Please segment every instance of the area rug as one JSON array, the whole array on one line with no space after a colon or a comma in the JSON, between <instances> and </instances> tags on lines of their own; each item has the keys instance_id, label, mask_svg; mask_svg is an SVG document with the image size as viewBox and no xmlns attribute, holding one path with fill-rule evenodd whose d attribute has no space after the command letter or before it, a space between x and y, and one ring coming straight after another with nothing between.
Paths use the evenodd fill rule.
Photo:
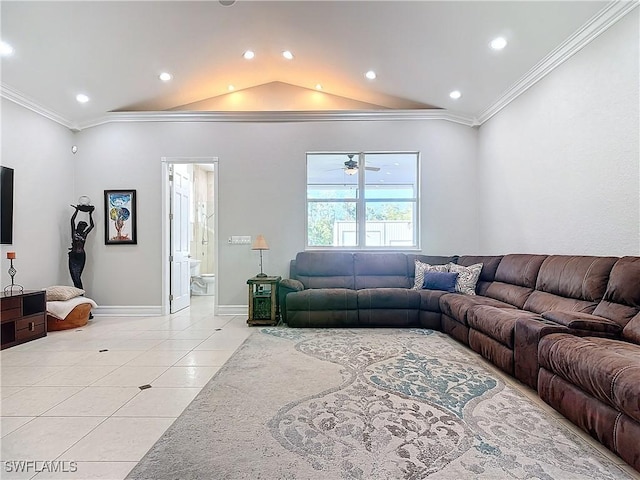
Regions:
<instances>
[{"instance_id":1,"label":"area rug","mask_svg":"<svg viewBox=\"0 0 640 480\"><path fill-rule=\"evenodd\" d=\"M623 479L632 478L545 409L507 383L470 350L440 332L416 329L294 329L276 327L260 329L251 335L126 478L151 480L226 479L418 480L427 478L448 479Z\"/></svg>"}]
</instances>

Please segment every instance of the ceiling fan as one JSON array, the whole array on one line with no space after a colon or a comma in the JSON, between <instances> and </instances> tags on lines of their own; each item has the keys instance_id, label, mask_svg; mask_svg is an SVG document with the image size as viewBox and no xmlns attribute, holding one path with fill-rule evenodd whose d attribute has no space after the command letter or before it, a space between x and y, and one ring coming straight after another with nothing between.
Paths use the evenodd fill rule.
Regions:
<instances>
[{"instance_id":1,"label":"ceiling fan","mask_svg":"<svg viewBox=\"0 0 640 480\"><path fill-rule=\"evenodd\" d=\"M348 175L353 175L357 174L358 170L358 161L353 160L354 154L348 154L349 160L345 161L343 171ZM379 171L381 167L365 166L365 170L374 171Z\"/></svg>"}]
</instances>

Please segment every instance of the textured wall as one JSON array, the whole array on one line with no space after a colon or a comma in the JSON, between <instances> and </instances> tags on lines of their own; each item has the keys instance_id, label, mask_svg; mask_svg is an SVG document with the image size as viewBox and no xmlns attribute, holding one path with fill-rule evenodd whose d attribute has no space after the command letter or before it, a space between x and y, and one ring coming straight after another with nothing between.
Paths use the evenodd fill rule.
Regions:
<instances>
[{"instance_id":1,"label":"textured wall","mask_svg":"<svg viewBox=\"0 0 640 480\"><path fill-rule=\"evenodd\" d=\"M481 213L481 248L484 253L532 252L619 255L640 255L639 54L638 8L629 14L482 126L479 135L479 205Z\"/></svg>"},{"instance_id":2,"label":"textured wall","mask_svg":"<svg viewBox=\"0 0 640 480\"><path fill-rule=\"evenodd\" d=\"M451 254L478 251L478 232L475 173L477 130L445 121L368 122L356 121L289 123L125 123L109 124L84 130L77 135L82 157L76 168L78 182L86 187L89 195L100 197L104 188L135 188L138 192L138 245L113 247L98 242L92 251L93 261L87 281L98 303L105 306L159 306L161 302L162 219L161 214L161 157L219 157L218 220L218 301L220 305L246 305L246 279L259 271L258 252L251 251L250 246L228 245L227 238L232 235L264 235L271 249L264 256L264 271L270 274L287 275L289 262L305 245L306 151L417 150L421 152L422 214L422 249L433 254ZM103 227L99 222L97 236L102 239Z\"/></svg>"},{"instance_id":3,"label":"textured wall","mask_svg":"<svg viewBox=\"0 0 640 480\"><path fill-rule=\"evenodd\" d=\"M17 256L14 264L18 272L14 280L28 289L38 289L57 284L72 284L69 273L67 252L71 242L70 218L74 210L68 205L76 203L78 198L75 194L74 175L76 157L70 152L74 141L74 134L64 127L2 98L2 165L14 168L14 224L13 245L2 245L0 276L3 287L11 282L7 271L9 264L6 258L6 251L15 251ZM94 231L86 242L91 245L95 239Z\"/></svg>"}]
</instances>

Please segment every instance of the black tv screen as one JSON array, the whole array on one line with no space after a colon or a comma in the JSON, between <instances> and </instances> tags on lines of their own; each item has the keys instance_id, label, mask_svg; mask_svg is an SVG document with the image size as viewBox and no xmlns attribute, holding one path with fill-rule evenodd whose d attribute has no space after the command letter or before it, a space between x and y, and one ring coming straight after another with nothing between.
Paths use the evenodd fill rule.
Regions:
<instances>
[{"instance_id":1,"label":"black tv screen","mask_svg":"<svg viewBox=\"0 0 640 480\"><path fill-rule=\"evenodd\" d=\"M13 207L14 185L14 169L2 166L0 169L0 244L12 244L13 228Z\"/></svg>"}]
</instances>

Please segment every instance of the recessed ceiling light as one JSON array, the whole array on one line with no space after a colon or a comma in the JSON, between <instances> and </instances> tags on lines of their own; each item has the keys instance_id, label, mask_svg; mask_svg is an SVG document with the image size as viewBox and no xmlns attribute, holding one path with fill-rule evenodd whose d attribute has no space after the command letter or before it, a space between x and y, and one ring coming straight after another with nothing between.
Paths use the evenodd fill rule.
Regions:
<instances>
[{"instance_id":1,"label":"recessed ceiling light","mask_svg":"<svg viewBox=\"0 0 640 480\"><path fill-rule=\"evenodd\" d=\"M507 40L503 37L498 37L494 39L493 39L490 43L491 48L495 50L501 50L505 48L507 44Z\"/></svg>"},{"instance_id":2,"label":"recessed ceiling light","mask_svg":"<svg viewBox=\"0 0 640 480\"><path fill-rule=\"evenodd\" d=\"M376 78L377 77L376 73L372 70L368 71L367 71L365 75L366 78L372 80Z\"/></svg>"},{"instance_id":3,"label":"recessed ceiling light","mask_svg":"<svg viewBox=\"0 0 640 480\"><path fill-rule=\"evenodd\" d=\"M236 0L219 0L219 3L223 6L231 6L236 3Z\"/></svg>"},{"instance_id":4,"label":"recessed ceiling light","mask_svg":"<svg viewBox=\"0 0 640 480\"><path fill-rule=\"evenodd\" d=\"M288 60L292 60L294 57L294 56L291 51L287 50L286 50L282 52L282 56L286 59Z\"/></svg>"},{"instance_id":5,"label":"recessed ceiling light","mask_svg":"<svg viewBox=\"0 0 640 480\"><path fill-rule=\"evenodd\" d=\"M243 53L243 58L247 59L245 60L250 60L254 58L255 57L255 53L251 50L248 50Z\"/></svg>"},{"instance_id":6,"label":"recessed ceiling light","mask_svg":"<svg viewBox=\"0 0 640 480\"><path fill-rule=\"evenodd\" d=\"M455 90L451 92L450 91L449 97L453 99L457 99L461 98L462 94L461 93L459 90Z\"/></svg>"},{"instance_id":7,"label":"recessed ceiling light","mask_svg":"<svg viewBox=\"0 0 640 480\"><path fill-rule=\"evenodd\" d=\"M236 88L232 85L229 85L228 88L229 91L234 91L235 89Z\"/></svg>"},{"instance_id":8,"label":"recessed ceiling light","mask_svg":"<svg viewBox=\"0 0 640 480\"><path fill-rule=\"evenodd\" d=\"M13 47L9 44L3 41L0 41L0 55L3 56L8 56L13 55L14 51Z\"/></svg>"},{"instance_id":9,"label":"recessed ceiling light","mask_svg":"<svg viewBox=\"0 0 640 480\"><path fill-rule=\"evenodd\" d=\"M319 84L319 83L315 85L315 89L318 90L322 90L322 88L323 88L321 84Z\"/></svg>"},{"instance_id":10,"label":"recessed ceiling light","mask_svg":"<svg viewBox=\"0 0 640 480\"><path fill-rule=\"evenodd\" d=\"M80 103L85 103L89 101L89 97L87 95L83 94L79 94L77 95L76 96L76 100Z\"/></svg>"},{"instance_id":11,"label":"recessed ceiling light","mask_svg":"<svg viewBox=\"0 0 640 480\"><path fill-rule=\"evenodd\" d=\"M164 72L159 75L159 79L162 81L166 82L171 80L172 79L172 75L171 74L167 72Z\"/></svg>"}]
</instances>

